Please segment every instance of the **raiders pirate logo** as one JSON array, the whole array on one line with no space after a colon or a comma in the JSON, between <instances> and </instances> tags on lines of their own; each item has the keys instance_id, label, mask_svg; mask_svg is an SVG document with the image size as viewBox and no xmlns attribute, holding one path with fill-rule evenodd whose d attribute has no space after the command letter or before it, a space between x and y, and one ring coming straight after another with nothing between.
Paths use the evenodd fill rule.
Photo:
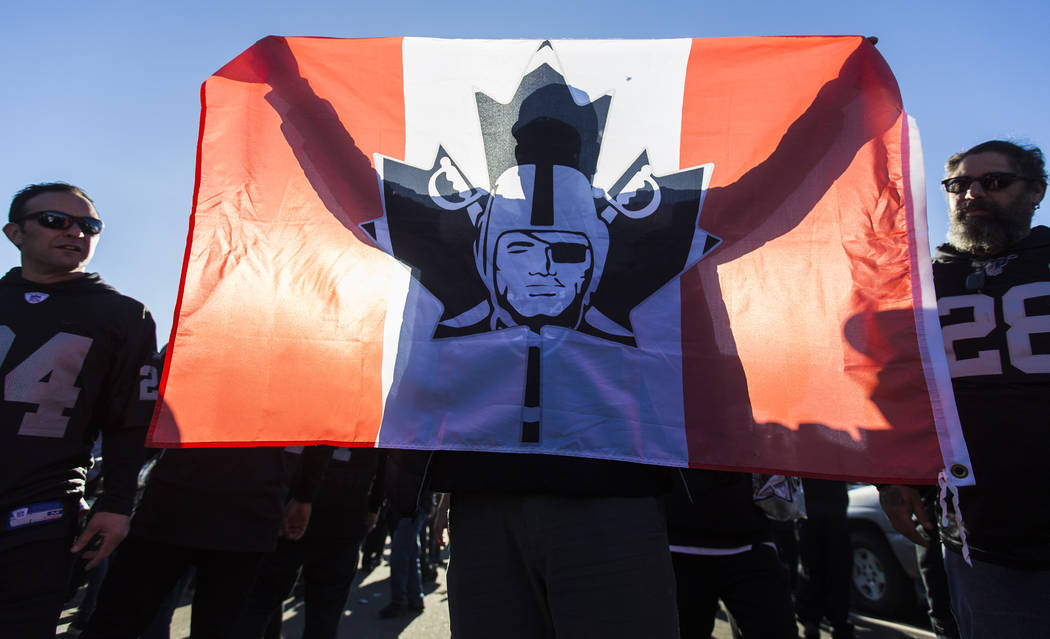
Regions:
<instances>
[{"instance_id":1,"label":"raiders pirate logo","mask_svg":"<svg viewBox=\"0 0 1050 639\"><path fill-rule=\"evenodd\" d=\"M1017 258L1017 254L1011 254L1006 256L990 260L984 263L983 268L985 273L990 276L996 276L1001 275L1009 261Z\"/></svg>"}]
</instances>

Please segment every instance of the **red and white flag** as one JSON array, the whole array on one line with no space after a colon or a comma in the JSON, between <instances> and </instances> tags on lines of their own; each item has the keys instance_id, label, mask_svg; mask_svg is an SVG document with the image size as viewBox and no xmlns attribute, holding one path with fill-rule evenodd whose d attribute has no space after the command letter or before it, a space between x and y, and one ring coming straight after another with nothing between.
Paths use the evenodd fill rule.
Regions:
<instances>
[{"instance_id":1,"label":"red and white flag","mask_svg":"<svg viewBox=\"0 0 1050 639\"><path fill-rule=\"evenodd\" d=\"M904 111L895 79L874 46L861 37L819 37L588 41L385 39L347 40L269 37L244 52L205 82L194 209L177 311L151 441L155 446L266 445L319 442L383 447L563 454L680 466L741 469L864 480L931 481L945 464L969 464L957 422L932 293L918 133Z\"/></svg>"}]
</instances>

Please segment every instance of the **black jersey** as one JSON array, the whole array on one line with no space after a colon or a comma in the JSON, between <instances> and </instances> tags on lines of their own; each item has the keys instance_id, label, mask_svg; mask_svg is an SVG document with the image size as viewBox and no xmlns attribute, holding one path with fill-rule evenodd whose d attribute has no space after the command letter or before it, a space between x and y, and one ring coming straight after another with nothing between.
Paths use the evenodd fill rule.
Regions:
<instances>
[{"instance_id":1,"label":"black jersey","mask_svg":"<svg viewBox=\"0 0 1050 639\"><path fill-rule=\"evenodd\" d=\"M998 256L980 257L960 253L946 245L939 248L933 266L940 317L958 411L971 458L976 486L960 489L959 506L971 550L976 558L1010 564L1050 566L1050 493L1046 481L1046 463L1050 448L1050 229L1039 225L1023 240ZM955 525L944 530L947 544L957 549L961 543Z\"/></svg>"},{"instance_id":2,"label":"black jersey","mask_svg":"<svg viewBox=\"0 0 1050 639\"><path fill-rule=\"evenodd\" d=\"M706 548L734 548L771 542L773 538L772 524L753 499L753 479L750 473L716 471L700 469L677 469L672 480L672 489L666 500L666 508L669 542L674 546L688 546Z\"/></svg>"},{"instance_id":3,"label":"black jersey","mask_svg":"<svg viewBox=\"0 0 1050 639\"><path fill-rule=\"evenodd\" d=\"M0 451L0 512L8 514L33 504L53 500L69 503L81 496L94 441L102 433L104 493L96 505L97 510L130 514L137 476L142 461L143 445L157 390L157 373L151 362L156 348L155 325L147 309L135 300L122 295L93 274L53 284L39 284L23 279L17 267L0 279Z\"/></svg>"}]
</instances>

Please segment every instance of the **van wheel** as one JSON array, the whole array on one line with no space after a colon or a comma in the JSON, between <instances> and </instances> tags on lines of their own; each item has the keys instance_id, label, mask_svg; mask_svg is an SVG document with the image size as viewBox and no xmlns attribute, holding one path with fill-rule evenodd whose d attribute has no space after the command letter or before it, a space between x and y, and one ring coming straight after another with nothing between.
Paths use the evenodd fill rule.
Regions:
<instances>
[{"instance_id":1,"label":"van wheel","mask_svg":"<svg viewBox=\"0 0 1050 639\"><path fill-rule=\"evenodd\" d=\"M856 530L851 532L851 542L853 551L852 584L854 603L857 608L881 616L903 614L913 594L911 582L900 566L885 539L880 535L868 530Z\"/></svg>"}]
</instances>

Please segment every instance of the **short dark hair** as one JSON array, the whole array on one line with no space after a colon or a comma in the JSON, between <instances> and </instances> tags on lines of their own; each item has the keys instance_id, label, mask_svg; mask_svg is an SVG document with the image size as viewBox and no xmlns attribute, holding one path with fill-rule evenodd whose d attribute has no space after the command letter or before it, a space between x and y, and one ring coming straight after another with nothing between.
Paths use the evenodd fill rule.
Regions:
<instances>
[{"instance_id":1,"label":"short dark hair","mask_svg":"<svg viewBox=\"0 0 1050 639\"><path fill-rule=\"evenodd\" d=\"M88 196L84 190L77 186L63 182L49 182L28 185L16 193L12 200L9 211L9 222L15 222L25 215L26 203L32 198L43 193L56 192L73 194L84 199L94 208L94 201Z\"/></svg>"},{"instance_id":2,"label":"short dark hair","mask_svg":"<svg viewBox=\"0 0 1050 639\"><path fill-rule=\"evenodd\" d=\"M945 168L946 174L953 174L966 156L987 152L994 152L999 153L1009 158L1018 173L1034 181L1038 181L1045 186L1047 182L1047 175L1042 151L1034 145L1019 145L1012 142L1000 140L990 140L977 145L963 152L952 155L946 163Z\"/></svg>"}]
</instances>

